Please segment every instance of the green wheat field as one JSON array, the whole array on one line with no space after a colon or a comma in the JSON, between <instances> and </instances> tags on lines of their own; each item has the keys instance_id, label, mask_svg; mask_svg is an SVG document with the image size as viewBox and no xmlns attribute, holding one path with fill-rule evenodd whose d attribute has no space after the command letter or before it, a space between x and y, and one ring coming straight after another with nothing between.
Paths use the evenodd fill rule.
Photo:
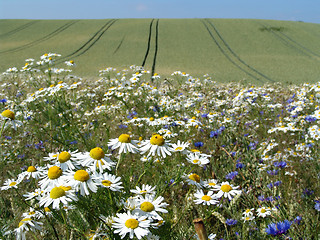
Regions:
<instances>
[{"instance_id":1,"label":"green wheat field","mask_svg":"<svg viewBox=\"0 0 320 240\"><path fill-rule=\"evenodd\" d=\"M154 240L271 239L320 239L320 126L320 25L300 22L260 20L214 19L106 19L102 20L0 20L0 239L70 240L74 239L107 240L132 239Z\"/></svg>"}]
</instances>

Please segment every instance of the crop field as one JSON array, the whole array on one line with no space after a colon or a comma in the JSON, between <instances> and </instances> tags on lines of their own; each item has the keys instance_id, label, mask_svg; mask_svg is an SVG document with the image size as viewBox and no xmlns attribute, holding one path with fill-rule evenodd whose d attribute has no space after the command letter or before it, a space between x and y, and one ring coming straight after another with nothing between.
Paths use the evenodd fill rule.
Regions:
<instances>
[{"instance_id":1,"label":"crop field","mask_svg":"<svg viewBox=\"0 0 320 240\"><path fill-rule=\"evenodd\" d=\"M280 82L287 84L310 82L314 83L319 80L320 68L320 24L297 22L264 20L226 19L105 19L103 20L0 20L0 71L2 72L11 67L23 66L25 58L36 58L44 53L55 52L62 55L62 59L56 62L56 67L62 67L65 61L74 60L78 66L73 72L79 76L97 78L98 71L107 67L128 68L132 65L143 66L152 73L158 73L164 76L169 76L173 72L178 70L187 72L198 78L207 73L218 82L239 82L259 84Z\"/></svg>"}]
</instances>

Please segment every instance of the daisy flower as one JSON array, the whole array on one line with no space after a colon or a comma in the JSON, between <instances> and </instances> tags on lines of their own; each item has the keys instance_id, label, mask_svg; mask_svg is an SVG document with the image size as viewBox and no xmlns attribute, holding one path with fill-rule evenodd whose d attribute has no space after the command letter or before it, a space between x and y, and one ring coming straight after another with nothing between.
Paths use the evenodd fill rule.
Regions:
<instances>
[{"instance_id":1,"label":"daisy flower","mask_svg":"<svg viewBox=\"0 0 320 240\"><path fill-rule=\"evenodd\" d=\"M29 192L23 195L26 199L27 200L29 200L35 198L38 200L40 200L41 197L44 192L42 189L38 188L33 191L35 192Z\"/></svg>"},{"instance_id":2,"label":"daisy flower","mask_svg":"<svg viewBox=\"0 0 320 240\"><path fill-rule=\"evenodd\" d=\"M262 217L264 218L269 215L271 215L271 209L266 207L260 207L262 208L258 208L257 211L257 215L258 217Z\"/></svg>"},{"instance_id":3,"label":"daisy flower","mask_svg":"<svg viewBox=\"0 0 320 240\"><path fill-rule=\"evenodd\" d=\"M7 190L12 188L16 188L17 190L17 186L21 181L21 179L16 179L18 180L12 179L7 179L4 183L4 184L0 189L1 190Z\"/></svg>"},{"instance_id":4,"label":"daisy flower","mask_svg":"<svg viewBox=\"0 0 320 240\"><path fill-rule=\"evenodd\" d=\"M62 171L71 170L73 170L77 168L78 166L77 162L81 156L81 154L77 154L77 151L70 152L66 151L62 151L64 152L60 152L57 156L57 165L61 167Z\"/></svg>"},{"instance_id":5,"label":"daisy flower","mask_svg":"<svg viewBox=\"0 0 320 240\"><path fill-rule=\"evenodd\" d=\"M91 148L90 152L85 153L81 158L82 158L82 163L81 163L84 167L88 167L94 172L96 172L98 168L101 174L105 169L111 170L111 167L115 165L116 165L107 155L106 157L104 151L99 147L97 147L92 149Z\"/></svg>"},{"instance_id":6,"label":"daisy flower","mask_svg":"<svg viewBox=\"0 0 320 240\"><path fill-rule=\"evenodd\" d=\"M150 140L146 140L141 143L141 149L140 147L141 154L143 154L150 150L149 154L147 156L149 157L150 155L154 156L156 153L158 156L162 156L164 159L167 155L171 155L171 152L169 152L173 149L167 144L162 136L158 134L154 134L151 138Z\"/></svg>"},{"instance_id":7,"label":"daisy flower","mask_svg":"<svg viewBox=\"0 0 320 240\"><path fill-rule=\"evenodd\" d=\"M243 215L246 217L253 216L253 214L254 208L250 208L252 209L246 209L244 213L243 211Z\"/></svg>"},{"instance_id":8,"label":"daisy flower","mask_svg":"<svg viewBox=\"0 0 320 240\"><path fill-rule=\"evenodd\" d=\"M200 155L201 154L196 152L194 153L190 153L187 157L187 161L193 164L201 166L201 167L209 163L210 162L207 158Z\"/></svg>"},{"instance_id":9,"label":"daisy flower","mask_svg":"<svg viewBox=\"0 0 320 240\"><path fill-rule=\"evenodd\" d=\"M175 144L171 144L173 151L178 152L182 152L180 153L186 154L187 152L186 148L188 148L190 144L189 142L180 142L180 140L177 140L179 141Z\"/></svg>"},{"instance_id":10,"label":"daisy flower","mask_svg":"<svg viewBox=\"0 0 320 240\"><path fill-rule=\"evenodd\" d=\"M119 148L119 154L123 153L121 152L128 153L126 152L137 153L139 151L136 145L136 143L139 141L135 140L131 140L131 139L130 135L126 134L122 134L117 138L113 139L112 138L108 144L109 148L110 146L112 151L113 150Z\"/></svg>"},{"instance_id":11,"label":"daisy flower","mask_svg":"<svg viewBox=\"0 0 320 240\"><path fill-rule=\"evenodd\" d=\"M61 185L62 184L62 180L61 175L62 177L63 172L61 168L57 166L53 166L48 168L47 176L43 179L40 182L39 180L39 185L40 185L42 189L46 189L47 187L51 188L55 186Z\"/></svg>"},{"instance_id":12,"label":"daisy flower","mask_svg":"<svg viewBox=\"0 0 320 240\"><path fill-rule=\"evenodd\" d=\"M218 183L219 182L215 179L208 179L210 180L205 180L204 182L204 186L208 188L211 188L217 185Z\"/></svg>"},{"instance_id":13,"label":"daisy flower","mask_svg":"<svg viewBox=\"0 0 320 240\"><path fill-rule=\"evenodd\" d=\"M113 220L112 226L115 230L114 229L114 233L119 233L122 239L129 233L130 240L131 239L133 239L135 235L138 239L140 239L145 236L150 232L148 228L150 225L150 220L146 219L146 216L141 216L133 215L129 212L127 213L117 213L116 216L118 217L114 217Z\"/></svg>"},{"instance_id":14,"label":"daisy flower","mask_svg":"<svg viewBox=\"0 0 320 240\"><path fill-rule=\"evenodd\" d=\"M38 179L44 176L45 172L44 174L44 169L41 167L29 166L26 171L23 172L18 175L18 178L22 180L23 179L26 177L26 179L35 178L33 179Z\"/></svg>"},{"instance_id":15,"label":"daisy flower","mask_svg":"<svg viewBox=\"0 0 320 240\"><path fill-rule=\"evenodd\" d=\"M161 196L160 196L155 199L155 195L147 195L143 197L142 196L138 198L138 204L137 208L133 210L133 214L137 213L138 214L142 216L146 216L150 219L157 219L162 220L162 218L158 213L158 212L167 213L168 211L164 208L168 206L168 204L166 203L160 203L165 199Z\"/></svg>"},{"instance_id":16,"label":"daisy flower","mask_svg":"<svg viewBox=\"0 0 320 240\"><path fill-rule=\"evenodd\" d=\"M113 191L121 191L119 190L123 188L121 185L123 183L119 180L121 180L121 177L118 177L114 175L107 173L103 173L105 174L95 174L93 177L93 178L100 186L105 187Z\"/></svg>"},{"instance_id":17,"label":"daisy flower","mask_svg":"<svg viewBox=\"0 0 320 240\"><path fill-rule=\"evenodd\" d=\"M239 188L239 186L235 187L231 184L228 183L230 182L222 182L221 185L217 185L213 187L214 189L215 190L219 192L216 194L217 198L223 197L227 197L230 201L232 199L234 195L236 195L241 194L241 190L235 190Z\"/></svg>"},{"instance_id":18,"label":"daisy flower","mask_svg":"<svg viewBox=\"0 0 320 240\"><path fill-rule=\"evenodd\" d=\"M143 184L141 188L137 186L136 189L133 189L129 191L137 195L144 195L146 194L151 195L155 195L155 190L156 186L152 187L153 186Z\"/></svg>"},{"instance_id":19,"label":"daisy flower","mask_svg":"<svg viewBox=\"0 0 320 240\"><path fill-rule=\"evenodd\" d=\"M194 185L199 188L202 188L204 183L201 179L201 178L198 174L194 173L190 173L189 175L185 175L184 177L186 180L188 185Z\"/></svg>"},{"instance_id":20,"label":"daisy flower","mask_svg":"<svg viewBox=\"0 0 320 240\"><path fill-rule=\"evenodd\" d=\"M41 226L39 226L43 224L44 223L34 221L30 218L23 218L19 223L19 227L12 231L15 233L16 237L16 239L20 240L25 240L26 238L25 233L28 231L41 230Z\"/></svg>"},{"instance_id":21,"label":"daisy flower","mask_svg":"<svg viewBox=\"0 0 320 240\"><path fill-rule=\"evenodd\" d=\"M247 215L249 216L244 216L240 219L244 220L244 222L248 221L252 221L255 217L251 215Z\"/></svg>"},{"instance_id":22,"label":"daisy flower","mask_svg":"<svg viewBox=\"0 0 320 240\"><path fill-rule=\"evenodd\" d=\"M5 110L1 113L1 117L5 120L5 125L8 121L8 123L12 124L12 125L15 130L17 129L17 125L20 126L22 125L22 122L20 121L15 120L15 113L12 111L8 109L6 110Z\"/></svg>"},{"instance_id":23,"label":"daisy flower","mask_svg":"<svg viewBox=\"0 0 320 240\"><path fill-rule=\"evenodd\" d=\"M68 205L68 203L73 201L77 201L78 199L70 187L58 186L60 187L54 187L39 201L39 205L42 206L47 207L51 205L52 203L52 208L55 209L60 209L60 203L65 204L63 205Z\"/></svg>"},{"instance_id":24,"label":"daisy flower","mask_svg":"<svg viewBox=\"0 0 320 240\"><path fill-rule=\"evenodd\" d=\"M98 184L94 182L92 178L89 173L85 170L78 170L75 172L71 172L73 171L68 172L68 176L66 176L66 180L68 185L69 185L76 190L74 191L79 191L80 189L80 194L83 196L88 195L90 194L88 189L89 189L93 192L97 192L97 186Z\"/></svg>"},{"instance_id":25,"label":"daisy flower","mask_svg":"<svg viewBox=\"0 0 320 240\"><path fill-rule=\"evenodd\" d=\"M220 201L215 200L217 199L215 195L214 196L213 191L210 191L206 194L204 194L203 190L197 190L197 191L194 195L195 198L197 198L193 201L197 204L210 205L216 204Z\"/></svg>"}]
</instances>

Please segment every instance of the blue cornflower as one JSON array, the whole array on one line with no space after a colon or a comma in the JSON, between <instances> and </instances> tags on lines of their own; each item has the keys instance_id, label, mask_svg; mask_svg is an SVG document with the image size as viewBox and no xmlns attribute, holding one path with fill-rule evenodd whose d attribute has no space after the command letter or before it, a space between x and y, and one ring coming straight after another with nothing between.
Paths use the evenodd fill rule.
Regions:
<instances>
[{"instance_id":1,"label":"blue cornflower","mask_svg":"<svg viewBox=\"0 0 320 240\"><path fill-rule=\"evenodd\" d=\"M269 170L266 172L270 175L278 175L278 170Z\"/></svg>"},{"instance_id":2,"label":"blue cornflower","mask_svg":"<svg viewBox=\"0 0 320 240\"><path fill-rule=\"evenodd\" d=\"M272 182L267 185L268 188L272 188L273 187L273 183Z\"/></svg>"},{"instance_id":3,"label":"blue cornflower","mask_svg":"<svg viewBox=\"0 0 320 240\"><path fill-rule=\"evenodd\" d=\"M239 161L236 165L237 170L238 168L241 169L244 167L244 164L240 162Z\"/></svg>"},{"instance_id":4,"label":"blue cornflower","mask_svg":"<svg viewBox=\"0 0 320 240\"><path fill-rule=\"evenodd\" d=\"M226 179L228 179L232 180L239 174L237 173L239 172L235 171L233 172L232 172L226 175Z\"/></svg>"},{"instance_id":5,"label":"blue cornflower","mask_svg":"<svg viewBox=\"0 0 320 240\"><path fill-rule=\"evenodd\" d=\"M320 211L320 203L318 202L317 201L314 208L318 211Z\"/></svg>"},{"instance_id":6,"label":"blue cornflower","mask_svg":"<svg viewBox=\"0 0 320 240\"><path fill-rule=\"evenodd\" d=\"M204 144L204 143L200 141L201 142L195 142L194 145L195 147L199 148L203 146Z\"/></svg>"},{"instance_id":7,"label":"blue cornflower","mask_svg":"<svg viewBox=\"0 0 320 240\"><path fill-rule=\"evenodd\" d=\"M277 167L282 168L286 167L287 163L285 161L282 161L278 162L274 162L274 166Z\"/></svg>"},{"instance_id":8,"label":"blue cornflower","mask_svg":"<svg viewBox=\"0 0 320 240\"><path fill-rule=\"evenodd\" d=\"M227 219L225 223L230 226L236 225L238 221L234 219Z\"/></svg>"},{"instance_id":9,"label":"blue cornflower","mask_svg":"<svg viewBox=\"0 0 320 240\"><path fill-rule=\"evenodd\" d=\"M311 115L307 116L306 115L305 120L308 122L313 122L317 120L317 118L313 116L309 116Z\"/></svg>"},{"instance_id":10,"label":"blue cornflower","mask_svg":"<svg viewBox=\"0 0 320 240\"><path fill-rule=\"evenodd\" d=\"M304 195L309 196L313 194L314 192L314 191L306 188L303 192Z\"/></svg>"},{"instance_id":11,"label":"blue cornflower","mask_svg":"<svg viewBox=\"0 0 320 240\"><path fill-rule=\"evenodd\" d=\"M283 182L281 181L276 181L275 183L274 181L274 186L278 186Z\"/></svg>"},{"instance_id":12,"label":"blue cornflower","mask_svg":"<svg viewBox=\"0 0 320 240\"><path fill-rule=\"evenodd\" d=\"M297 216L294 221L295 223L299 225L302 220L302 217L301 216Z\"/></svg>"},{"instance_id":13,"label":"blue cornflower","mask_svg":"<svg viewBox=\"0 0 320 240\"><path fill-rule=\"evenodd\" d=\"M5 99L0 99L1 104L2 103L6 103L8 101Z\"/></svg>"},{"instance_id":14,"label":"blue cornflower","mask_svg":"<svg viewBox=\"0 0 320 240\"><path fill-rule=\"evenodd\" d=\"M290 229L292 223L290 221L286 220L282 222L281 221L277 223L273 223L269 224L265 230L265 231L268 235L277 236L284 234Z\"/></svg>"},{"instance_id":15,"label":"blue cornflower","mask_svg":"<svg viewBox=\"0 0 320 240\"><path fill-rule=\"evenodd\" d=\"M122 124L121 124L118 126L121 130L123 128L127 128L129 126Z\"/></svg>"}]
</instances>

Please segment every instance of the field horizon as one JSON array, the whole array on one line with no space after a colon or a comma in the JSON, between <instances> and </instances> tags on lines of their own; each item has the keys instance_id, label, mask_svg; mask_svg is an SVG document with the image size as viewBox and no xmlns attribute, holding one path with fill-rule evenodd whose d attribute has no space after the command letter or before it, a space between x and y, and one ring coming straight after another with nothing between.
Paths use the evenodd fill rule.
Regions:
<instances>
[{"instance_id":1,"label":"field horizon","mask_svg":"<svg viewBox=\"0 0 320 240\"><path fill-rule=\"evenodd\" d=\"M131 65L143 66L152 72L167 76L176 71L186 72L196 77L200 77L204 74L208 74L218 82L242 81L257 84L280 82L286 84L297 84L305 82L313 83L319 81L320 45L320 24L300 22L256 19L207 19L196 18L192 19L116 19L38 20L6 19L0 20L0 71L2 72L11 67L21 68L28 57L38 60L39 56L45 53L54 52L62 55L61 61L57 62L56 67L65 67L64 61L74 60L77 66L73 71L77 76L94 78L99 76L99 71L108 67L114 67L118 69L127 68Z\"/></svg>"}]
</instances>

